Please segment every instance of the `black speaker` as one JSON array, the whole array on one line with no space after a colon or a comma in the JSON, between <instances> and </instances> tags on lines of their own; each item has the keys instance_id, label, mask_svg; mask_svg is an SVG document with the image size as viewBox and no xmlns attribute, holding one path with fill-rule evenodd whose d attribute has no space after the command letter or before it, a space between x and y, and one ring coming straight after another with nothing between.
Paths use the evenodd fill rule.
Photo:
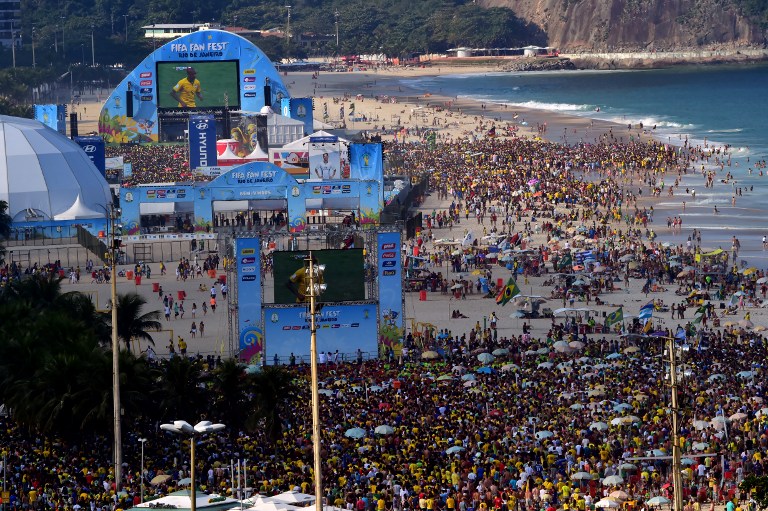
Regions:
<instances>
[{"instance_id":1,"label":"black speaker","mask_svg":"<svg viewBox=\"0 0 768 511\"><path fill-rule=\"evenodd\" d=\"M268 153L268 130L267 115L260 114L256 116L256 132L257 140L258 144L262 150Z\"/></svg>"},{"instance_id":2,"label":"black speaker","mask_svg":"<svg viewBox=\"0 0 768 511\"><path fill-rule=\"evenodd\" d=\"M265 106L272 106L272 101L271 86L267 84L267 85L264 86L264 96Z\"/></svg>"},{"instance_id":3,"label":"black speaker","mask_svg":"<svg viewBox=\"0 0 768 511\"><path fill-rule=\"evenodd\" d=\"M73 112L69 114L70 122L70 137L73 139L79 136L78 131L78 126L77 113Z\"/></svg>"},{"instance_id":4,"label":"black speaker","mask_svg":"<svg viewBox=\"0 0 768 511\"><path fill-rule=\"evenodd\" d=\"M131 90L127 90L129 91L126 91L125 103L126 107L126 113L127 117L133 117L133 94Z\"/></svg>"}]
</instances>

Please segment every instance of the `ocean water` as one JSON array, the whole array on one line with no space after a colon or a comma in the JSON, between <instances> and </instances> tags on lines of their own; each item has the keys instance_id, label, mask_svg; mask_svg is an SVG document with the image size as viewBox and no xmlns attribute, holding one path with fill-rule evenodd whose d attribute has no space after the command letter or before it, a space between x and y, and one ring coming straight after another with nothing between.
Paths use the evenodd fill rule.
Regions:
<instances>
[{"instance_id":1,"label":"ocean water","mask_svg":"<svg viewBox=\"0 0 768 511\"><path fill-rule=\"evenodd\" d=\"M685 176L674 197L668 197L665 190L656 209L655 220L660 239L676 243L685 243L693 228L701 230L703 247L729 249L733 235L738 236L742 247L738 257L762 268L768 267L768 252L762 249L762 236L768 234L768 169L760 168L759 163L768 159L768 63L742 65L690 66L659 70L615 71L573 71L452 75L409 79L401 83L418 91L508 105L511 112L515 106L534 108L611 121L624 125L641 123L661 141L680 146L687 140L690 145L719 149L729 146L730 164L717 171L715 188L705 188L701 173ZM683 219L683 233L674 235L666 231L666 217L677 215ZM742 193L732 205L732 198L739 187ZM722 182L729 171L734 179Z\"/></svg>"}]
</instances>

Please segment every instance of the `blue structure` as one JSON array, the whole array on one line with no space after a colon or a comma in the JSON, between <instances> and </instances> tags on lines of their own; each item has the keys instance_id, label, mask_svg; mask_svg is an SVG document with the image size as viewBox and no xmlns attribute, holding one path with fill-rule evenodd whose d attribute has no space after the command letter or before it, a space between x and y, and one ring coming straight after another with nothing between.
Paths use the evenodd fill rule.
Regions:
<instances>
[{"instance_id":1,"label":"blue structure","mask_svg":"<svg viewBox=\"0 0 768 511\"><path fill-rule=\"evenodd\" d=\"M278 112L283 98L291 97L278 72L264 53L248 40L229 32L217 30L204 30L189 34L165 44L150 54L117 86L103 106L99 118L99 132L107 143L158 142L164 129L176 136L183 134L189 114L212 114L219 118L221 129L226 127L230 110L258 112L265 104ZM180 108L170 96L171 87L186 76L186 67L193 67L197 70L203 99L196 98L197 105L192 108Z\"/></svg>"}]
</instances>

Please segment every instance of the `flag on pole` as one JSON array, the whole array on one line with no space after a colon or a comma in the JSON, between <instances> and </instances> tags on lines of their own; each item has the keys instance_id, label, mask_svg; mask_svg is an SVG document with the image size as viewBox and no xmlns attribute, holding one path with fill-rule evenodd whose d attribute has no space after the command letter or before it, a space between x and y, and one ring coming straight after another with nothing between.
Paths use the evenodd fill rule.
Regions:
<instances>
[{"instance_id":1,"label":"flag on pole","mask_svg":"<svg viewBox=\"0 0 768 511\"><path fill-rule=\"evenodd\" d=\"M608 327L612 326L612 325L623 321L623 307L619 307L617 310L609 314L606 318L605 322L605 326Z\"/></svg>"},{"instance_id":2,"label":"flag on pole","mask_svg":"<svg viewBox=\"0 0 768 511\"><path fill-rule=\"evenodd\" d=\"M687 338L685 330L681 327L679 327L675 335L675 339L678 341L684 342Z\"/></svg>"},{"instance_id":3,"label":"flag on pole","mask_svg":"<svg viewBox=\"0 0 768 511\"><path fill-rule=\"evenodd\" d=\"M506 285L500 291L496 298L496 303L503 306L507 303L513 298L521 293L521 292L514 279L510 277Z\"/></svg>"},{"instance_id":4,"label":"flag on pole","mask_svg":"<svg viewBox=\"0 0 768 511\"><path fill-rule=\"evenodd\" d=\"M640 308L638 316L639 319L643 320L647 319L651 319L654 309L654 302L652 301Z\"/></svg>"}]
</instances>

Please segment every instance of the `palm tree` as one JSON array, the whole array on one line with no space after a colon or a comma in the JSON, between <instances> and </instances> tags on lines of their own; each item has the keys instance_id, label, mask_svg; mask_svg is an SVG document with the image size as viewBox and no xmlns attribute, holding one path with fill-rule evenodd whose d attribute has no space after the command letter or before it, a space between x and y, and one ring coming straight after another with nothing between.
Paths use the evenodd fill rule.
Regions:
<instances>
[{"instance_id":1,"label":"palm tree","mask_svg":"<svg viewBox=\"0 0 768 511\"><path fill-rule=\"evenodd\" d=\"M281 437L284 421L288 417L290 409L297 391L292 374L279 366L267 366L257 373L250 376L254 392L255 413L247 425L251 431L255 431L261 423L262 427L269 439L275 442Z\"/></svg>"},{"instance_id":2,"label":"palm tree","mask_svg":"<svg viewBox=\"0 0 768 511\"><path fill-rule=\"evenodd\" d=\"M117 331L118 337L125 345L127 350L131 352L131 341L134 337L139 340L143 340L154 345L154 341L152 337L147 331L151 330L159 331L163 326L159 320L161 316L159 311L156 310L142 314L144 306L147 302L144 298L136 293L128 293L123 295L118 295L117 300Z\"/></svg>"},{"instance_id":3,"label":"palm tree","mask_svg":"<svg viewBox=\"0 0 768 511\"><path fill-rule=\"evenodd\" d=\"M204 393L200 386L201 365L197 362L181 356L175 356L166 362L163 362L161 367L162 375L158 380L158 392L157 409L161 417L197 417L205 415L204 405L209 401L204 398Z\"/></svg>"},{"instance_id":4,"label":"palm tree","mask_svg":"<svg viewBox=\"0 0 768 511\"><path fill-rule=\"evenodd\" d=\"M227 359L220 366L216 368L211 376L212 390L214 394L214 411L217 417L226 416L231 430L236 431L241 430L253 407L246 398L252 388L252 382L245 373L245 367L235 359Z\"/></svg>"}]
</instances>

